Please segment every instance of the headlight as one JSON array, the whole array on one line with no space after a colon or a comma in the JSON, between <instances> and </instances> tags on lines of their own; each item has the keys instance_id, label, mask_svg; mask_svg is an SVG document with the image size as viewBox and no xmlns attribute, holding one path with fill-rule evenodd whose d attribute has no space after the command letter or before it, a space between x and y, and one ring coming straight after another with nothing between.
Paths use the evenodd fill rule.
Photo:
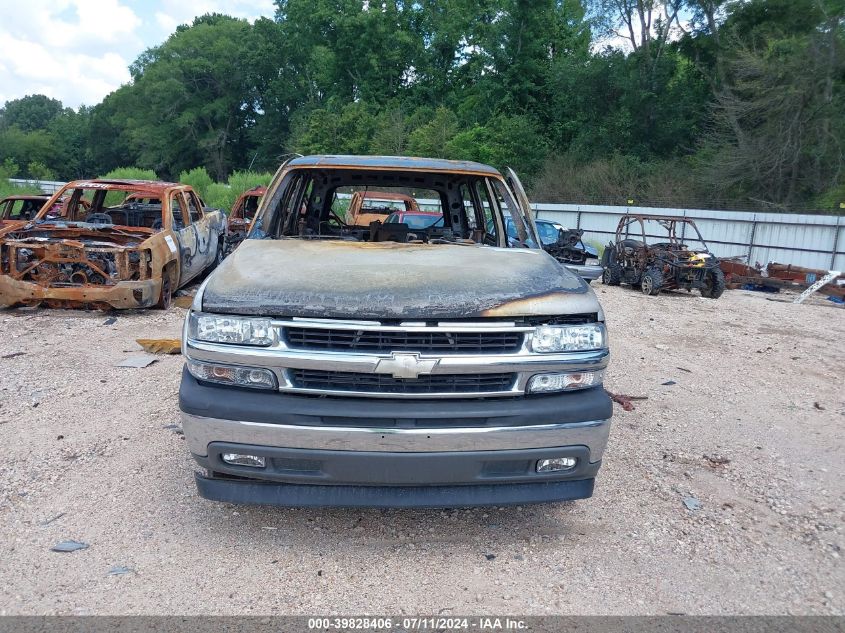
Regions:
<instances>
[{"instance_id":1,"label":"headlight","mask_svg":"<svg viewBox=\"0 0 845 633\"><path fill-rule=\"evenodd\" d=\"M595 324L564 326L546 325L537 327L533 334L531 345L533 351L542 353L598 350L607 347L607 339L604 325L596 323Z\"/></svg>"},{"instance_id":2,"label":"headlight","mask_svg":"<svg viewBox=\"0 0 845 633\"><path fill-rule=\"evenodd\" d=\"M527 393L547 393L583 389L602 384L604 371L602 370L593 371L566 373L555 373L539 374L532 377L529 382L527 388Z\"/></svg>"},{"instance_id":3,"label":"headlight","mask_svg":"<svg viewBox=\"0 0 845 633\"><path fill-rule=\"evenodd\" d=\"M273 334L270 319L262 318L252 318L225 316L192 312L189 317L188 330L188 337L195 340L209 342L261 346L270 346L273 341Z\"/></svg>"},{"instance_id":4,"label":"headlight","mask_svg":"<svg viewBox=\"0 0 845 633\"><path fill-rule=\"evenodd\" d=\"M587 258L585 262L585 265L590 266L598 266L600 261L596 258Z\"/></svg>"},{"instance_id":5,"label":"headlight","mask_svg":"<svg viewBox=\"0 0 845 633\"><path fill-rule=\"evenodd\" d=\"M263 368L239 367L188 360L187 366L190 373L199 380L229 385L265 389L276 389L275 375L269 370Z\"/></svg>"}]
</instances>

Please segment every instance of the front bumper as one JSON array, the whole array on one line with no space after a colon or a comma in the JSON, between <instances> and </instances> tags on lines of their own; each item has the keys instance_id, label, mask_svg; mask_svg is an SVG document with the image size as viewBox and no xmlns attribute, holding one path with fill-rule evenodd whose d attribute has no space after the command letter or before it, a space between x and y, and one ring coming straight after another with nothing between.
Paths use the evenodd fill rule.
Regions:
<instances>
[{"instance_id":1,"label":"front bumper","mask_svg":"<svg viewBox=\"0 0 845 633\"><path fill-rule=\"evenodd\" d=\"M185 371L180 389L183 429L193 457L211 474L196 477L201 496L220 501L298 506L443 507L557 501L590 497L610 429L611 402L602 388L551 396L499 400L400 401L313 397L215 387L200 383ZM555 473L536 473L537 460L555 457L574 457L578 462L573 470ZM264 469L228 464L220 456L225 453L243 453L265 457Z\"/></svg>"},{"instance_id":2,"label":"front bumper","mask_svg":"<svg viewBox=\"0 0 845 633\"><path fill-rule=\"evenodd\" d=\"M79 307L90 305L123 309L144 308L156 305L161 293L161 279L154 279L139 281L123 281L111 286L90 285L61 287L47 287L31 282L15 280L7 275L0 275L0 307L12 307L20 305L35 305L46 303L53 307Z\"/></svg>"},{"instance_id":3,"label":"front bumper","mask_svg":"<svg viewBox=\"0 0 845 633\"><path fill-rule=\"evenodd\" d=\"M588 281L596 280L602 276L603 271L603 267L599 265L575 265L565 264L565 266L573 272L577 274L582 278Z\"/></svg>"}]
</instances>

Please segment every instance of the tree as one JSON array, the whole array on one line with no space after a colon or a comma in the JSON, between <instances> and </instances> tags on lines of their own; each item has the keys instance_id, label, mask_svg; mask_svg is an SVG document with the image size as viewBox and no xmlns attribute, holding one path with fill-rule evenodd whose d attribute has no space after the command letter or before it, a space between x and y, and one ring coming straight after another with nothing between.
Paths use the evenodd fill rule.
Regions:
<instances>
[{"instance_id":1,"label":"tree","mask_svg":"<svg viewBox=\"0 0 845 633\"><path fill-rule=\"evenodd\" d=\"M6 102L5 106L0 111L0 129L14 126L25 132L29 132L46 129L50 123L65 111L61 101L39 94L35 95L28 95L22 98Z\"/></svg>"},{"instance_id":2,"label":"tree","mask_svg":"<svg viewBox=\"0 0 845 633\"><path fill-rule=\"evenodd\" d=\"M132 114L132 123L128 130L131 144L141 164L168 176L201 164L222 181L236 165L242 164L248 152L246 138L256 116L254 95L242 65L250 42L251 28L248 22L216 14L197 18L190 27L181 26L165 43L142 54L130 68L134 83L130 91L134 99L124 105Z\"/></svg>"}]
</instances>

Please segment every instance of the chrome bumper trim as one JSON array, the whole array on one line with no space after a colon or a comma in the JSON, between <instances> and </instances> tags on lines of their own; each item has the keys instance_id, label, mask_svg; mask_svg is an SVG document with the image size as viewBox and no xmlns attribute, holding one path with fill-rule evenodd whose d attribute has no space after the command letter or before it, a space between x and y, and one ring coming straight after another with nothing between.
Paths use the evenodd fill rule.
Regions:
<instances>
[{"instance_id":1,"label":"chrome bumper trim","mask_svg":"<svg viewBox=\"0 0 845 633\"><path fill-rule=\"evenodd\" d=\"M391 359L391 354L339 352L304 351L266 347L253 347L201 342L189 339L184 344L187 357L196 360L229 364L273 368L277 367L367 373L374 374L379 361ZM528 371L536 373L547 371L583 371L605 368L609 359L609 350L605 349L587 352L494 354L462 355L450 354L419 354L419 359L438 359L437 363L429 373L447 375L473 373L498 373Z\"/></svg>"},{"instance_id":2,"label":"chrome bumper trim","mask_svg":"<svg viewBox=\"0 0 845 633\"><path fill-rule=\"evenodd\" d=\"M328 427L285 425L229 420L197 416L182 412L182 425L191 453L201 456L207 455L207 445L212 442L227 442L285 448L389 452L419 452L509 450L583 445L589 448L591 462L600 460L607 442L611 420L600 420L577 423L503 427L417 428L400 429L395 428Z\"/></svg>"}]
</instances>

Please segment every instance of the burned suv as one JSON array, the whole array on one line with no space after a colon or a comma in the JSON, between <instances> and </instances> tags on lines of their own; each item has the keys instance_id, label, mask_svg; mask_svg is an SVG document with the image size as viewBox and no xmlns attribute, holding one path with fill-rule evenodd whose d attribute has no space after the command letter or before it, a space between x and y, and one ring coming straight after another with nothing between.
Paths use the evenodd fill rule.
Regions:
<instances>
[{"instance_id":1,"label":"burned suv","mask_svg":"<svg viewBox=\"0 0 845 633\"><path fill-rule=\"evenodd\" d=\"M190 453L205 470L195 477L201 496L220 501L298 506L461 506L542 502L590 497L608 436L612 405L601 384L609 356L603 311L589 286L540 248L528 202L516 176L476 163L414 158L333 156L307 156L287 162L275 175L246 239L201 286L185 322L183 345L186 362L179 393L183 427ZM444 220L420 229L401 222L348 225L341 214L351 195L367 188L436 201ZM519 238L510 244L504 225L510 218Z\"/></svg>"},{"instance_id":2,"label":"burned suv","mask_svg":"<svg viewBox=\"0 0 845 633\"><path fill-rule=\"evenodd\" d=\"M645 295L657 295L661 290L674 289L699 289L703 297L718 299L725 291L725 279L720 267L720 262L709 250L693 219L677 216L623 215L618 224L614 241L606 246L602 259L603 271L602 280L607 285L619 285L625 283L640 287Z\"/></svg>"}]
</instances>

